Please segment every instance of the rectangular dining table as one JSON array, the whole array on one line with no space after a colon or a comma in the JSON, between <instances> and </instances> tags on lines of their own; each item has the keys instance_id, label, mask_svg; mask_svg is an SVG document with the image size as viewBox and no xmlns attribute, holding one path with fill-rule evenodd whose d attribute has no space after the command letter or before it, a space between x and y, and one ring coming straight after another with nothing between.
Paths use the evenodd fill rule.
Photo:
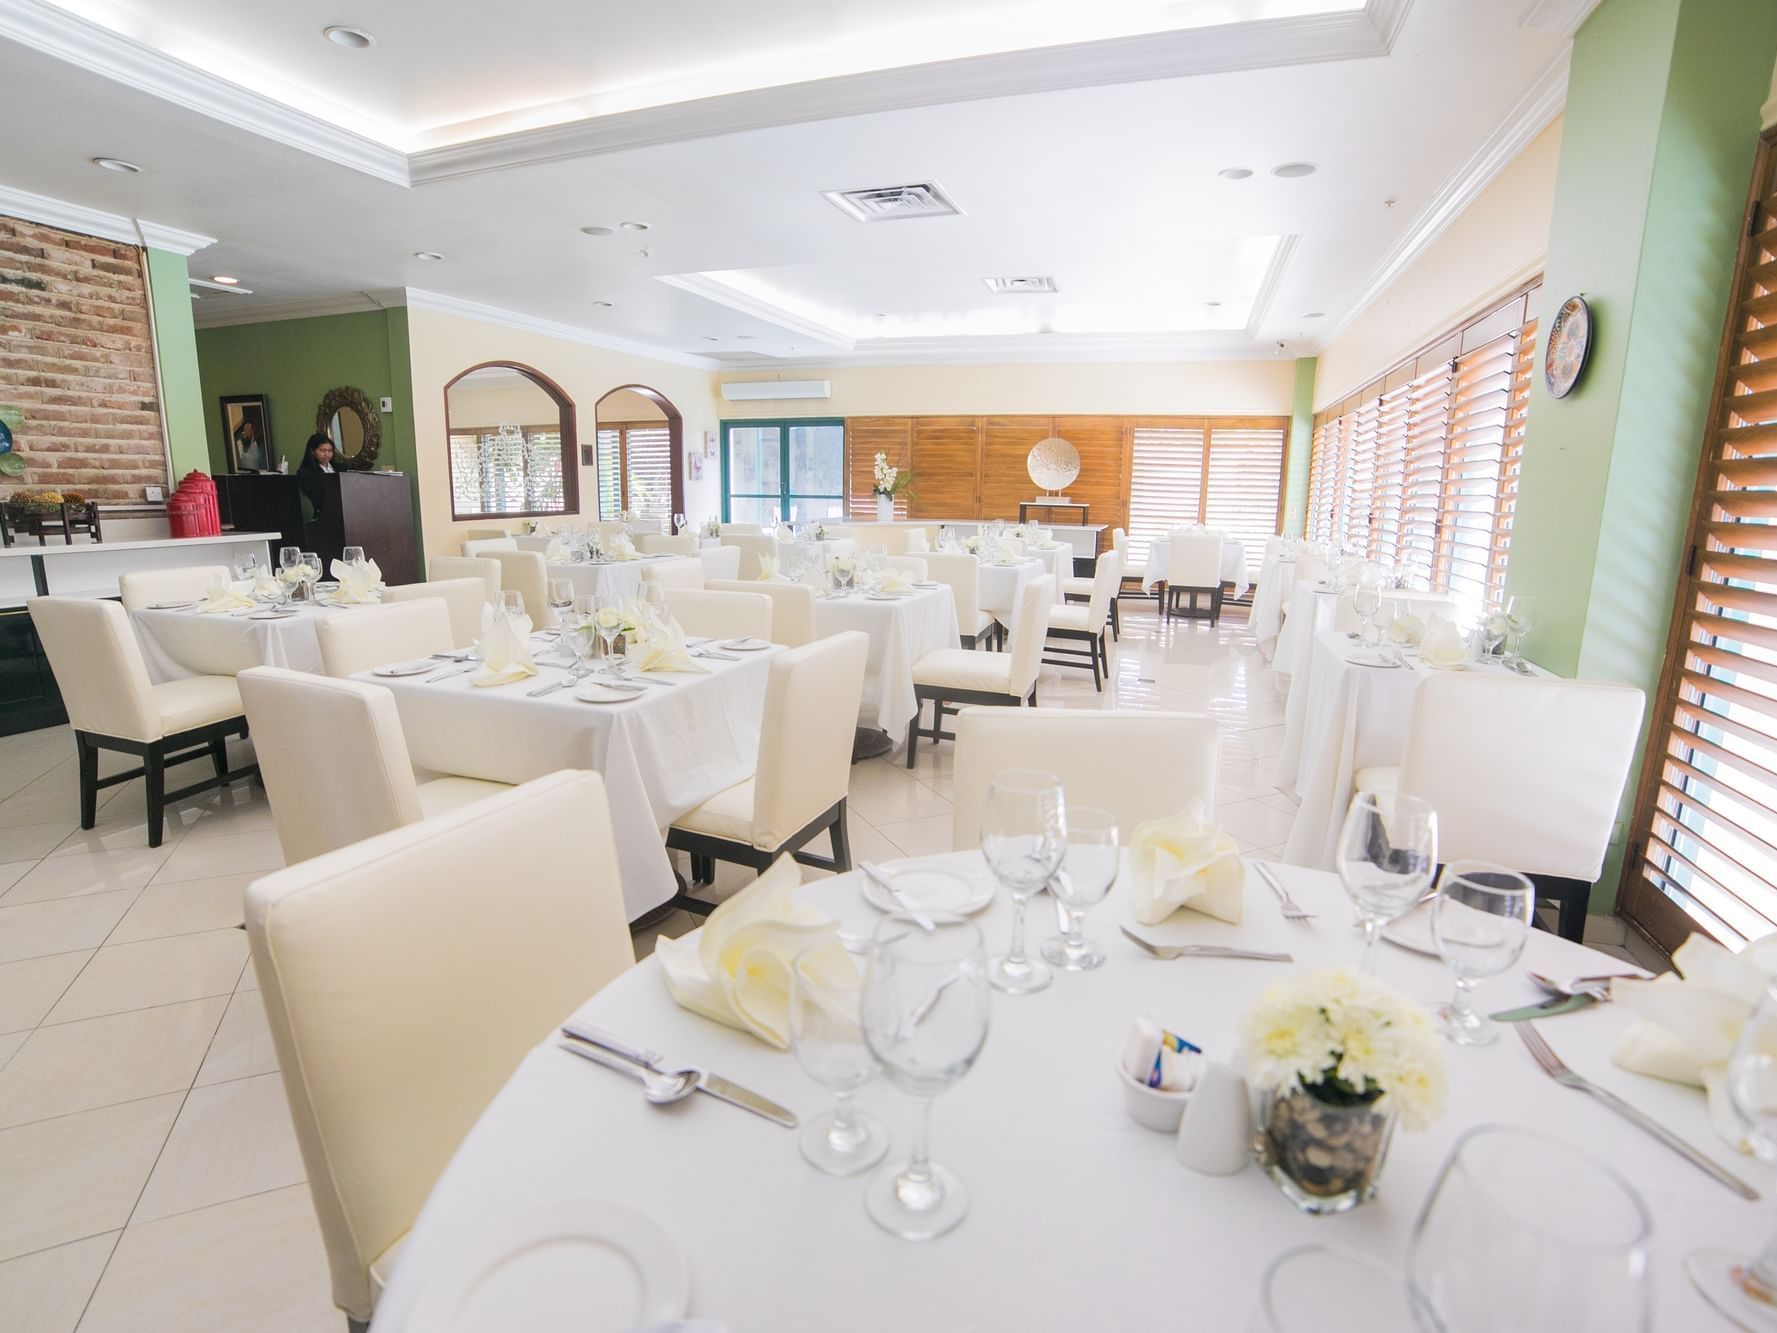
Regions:
<instances>
[{"instance_id":1,"label":"rectangular dining table","mask_svg":"<svg viewBox=\"0 0 1777 1333\"><path fill-rule=\"evenodd\" d=\"M307 603L288 616L273 616L265 606L249 611L203 612L194 607L183 609L137 609L129 614L152 681L158 683L201 675L232 675L255 666L270 666L315 673L323 671L316 627L323 617L348 613L355 608Z\"/></svg>"},{"instance_id":2,"label":"rectangular dining table","mask_svg":"<svg viewBox=\"0 0 1777 1333\"><path fill-rule=\"evenodd\" d=\"M664 830L674 819L755 773L770 660L781 648L731 654L736 660L697 659L702 673L648 673L656 682L628 701L600 704L580 702L568 687L537 698L527 693L566 677L556 651L534 645L540 674L507 685L472 686L470 676L384 678L367 671L353 678L388 688L394 697L415 769L517 784L564 769L597 770L606 780L627 912L632 921L672 897L678 887L664 844Z\"/></svg>"},{"instance_id":3,"label":"rectangular dining table","mask_svg":"<svg viewBox=\"0 0 1777 1333\"><path fill-rule=\"evenodd\" d=\"M931 588L917 588L905 594L879 598L855 591L845 595L817 597L815 604L816 636L825 637L855 629L869 636L869 644L859 719L860 727L882 731L899 744L918 707L912 680L912 665L927 652L962 646L950 586L941 584Z\"/></svg>"}]
</instances>

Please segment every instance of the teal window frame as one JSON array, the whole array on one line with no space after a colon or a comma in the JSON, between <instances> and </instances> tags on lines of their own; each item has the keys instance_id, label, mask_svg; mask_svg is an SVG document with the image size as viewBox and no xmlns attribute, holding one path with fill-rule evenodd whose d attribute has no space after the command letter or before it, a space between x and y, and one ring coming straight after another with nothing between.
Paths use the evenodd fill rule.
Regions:
<instances>
[{"instance_id":1,"label":"teal window frame","mask_svg":"<svg viewBox=\"0 0 1777 1333\"><path fill-rule=\"evenodd\" d=\"M778 518L789 521L791 506L801 501L837 500L843 514L847 498L842 487L846 472L844 432L845 419L841 417L787 417L768 418L724 419L720 421L720 440L721 522L731 522L731 499L778 500ZM789 489L791 479L790 456L790 428L835 427L840 431L840 463L842 490L834 495L793 492ZM779 489L775 496L768 493L745 493L737 497L731 496L730 481L731 432L735 429L777 428L779 433Z\"/></svg>"}]
</instances>

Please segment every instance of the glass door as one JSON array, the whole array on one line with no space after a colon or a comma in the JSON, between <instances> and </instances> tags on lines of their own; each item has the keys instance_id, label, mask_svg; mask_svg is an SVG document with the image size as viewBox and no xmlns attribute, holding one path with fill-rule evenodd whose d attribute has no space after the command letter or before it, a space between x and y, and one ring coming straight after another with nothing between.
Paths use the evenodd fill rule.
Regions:
<instances>
[{"instance_id":1,"label":"glass door","mask_svg":"<svg viewBox=\"0 0 1777 1333\"><path fill-rule=\"evenodd\" d=\"M786 520L838 519L843 517L845 493L844 426L842 419L782 419L722 422L722 515L725 522L768 524L775 518Z\"/></svg>"}]
</instances>

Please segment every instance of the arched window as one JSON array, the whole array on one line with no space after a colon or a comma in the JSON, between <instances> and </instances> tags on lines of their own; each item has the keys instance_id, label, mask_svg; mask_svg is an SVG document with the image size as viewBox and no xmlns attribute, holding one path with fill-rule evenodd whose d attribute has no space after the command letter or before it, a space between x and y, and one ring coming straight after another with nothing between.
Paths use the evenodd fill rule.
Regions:
<instances>
[{"instance_id":1,"label":"arched window","mask_svg":"<svg viewBox=\"0 0 1777 1333\"><path fill-rule=\"evenodd\" d=\"M684 511L683 477L679 460L683 454L682 417L675 405L655 389L632 383L607 392L596 405L596 453L598 488L598 517L611 520L626 512L636 512L648 519L666 519Z\"/></svg>"},{"instance_id":2,"label":"arched window","mask_svg":"<svg viewBox=\"0 0 1777 1333\"><path fill-rule=\"evenodd\" d=\"M537 370L517 363L492 362L470 367L445 385L448 448L453 518L458 520L553 515L578 512L578 452L574 403L554 382Z\"/></svg>"}]
</instances>

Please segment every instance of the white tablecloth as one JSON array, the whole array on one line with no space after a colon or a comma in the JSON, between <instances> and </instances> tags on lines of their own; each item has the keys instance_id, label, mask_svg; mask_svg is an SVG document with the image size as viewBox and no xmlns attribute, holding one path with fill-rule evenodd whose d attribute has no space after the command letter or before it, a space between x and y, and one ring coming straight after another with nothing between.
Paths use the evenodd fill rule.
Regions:
<instances>
[{"instance_id":1,"label":"white tablecloth","mask_svg":"<svg viewBox=\"0 0 1777 1333\"><path fill-rule=\"evenodd\" d=\"M1294 584L1294 559L1268 556L1263 561L1255 589L1250 624L1259 648L1268 655L1272 652L1282 625L1285 599Z\"/></svg>"},{"instance_id":2,"label":"white tablecloth","mask_svg":"<svg viewBox=\"0 0 1777 1333\"><path fill-rule=\"evenodd\" d=\"M547 576L551 579L566 579L572 584L576 595L592 595L602 598L635 598L639 593L643 560L601 562L553 562L546 565Z\"/></svg>"},{"instance_id":3,"label":"white tablecloth","mask_svg":"<svg viewBox=\"0 0 1777 1333\"><path fill-rule=\"evenodd\" d=\"M1057 541L1052 548L1047 550L1027 545L1026 555L1042 564L1044 572L1053 576L1055 580L1055 599L1058 604L1063 600L1063 583L1074 575L1074 552L1071 546Z\"/></svg>"},{"instance_id":4,"label":"white tablecloth","mask_svg":"<svg viewBox=\"0 0 1777 1333\"><path fill-rule=\"evenodd\" d=\"M922 589L890 601L877 601L855 592L843 597L820 597L815 602L815 628L819 638L854 629L868 635L869 645L858 725L886 732L898 745L904 740L906 728L918 709L911 674L913 664L927 652L961 646L952 593L947 584L934 589Z\"/></svg>"},{"instance_id":5,"label":"white tablecloth","mask_svg":"<svg viewBox=\"0 0 1777 1333\"><path fill-rule=\"evenodd\" d=\"M130 614L152 682L158 683L199 675L232 675L254 666L271 666L316 673L323 671L315 626L322 616L349 613L350 608L308 606L295 615L278 619L254 620L244 613L140 609Z\"/></svg>"},{"instance_id":6,"label":"white tablecloth","mask_svg":"<svg viewBox=\"0 0 1777 1333\"><path fill-rule=\"evenodd\" d=\"M1416 1213L1457 1136L1474 1125L1501 1122L1545 1131L1614 1163L1644 1193L1655 1219L1651 1268L1657 1330L1723 1329L1683 1277L1682 1256L1696 1246L1757 1247L1770 1227L1770 1202L1744 1202L1598 1104L1545 1078L1513 1035L1489 1047L1450 1050L1450 1110L1426 1132L1395 1134L1378 1199L1339 1219L1301 1216L1255 1166L1227 1178L1195 1174L1176 1162L1172 1137L1140 1128L1126 1115L1112 1063L1130 1021L1148 1015L1228 1060L1238 1019L1262 989L1292 973L1276 963L1148 960L1115 930L1128 917L1126 879L1088 919L1087 930L1111 955L1105 966L1026 997L993 996L989 1038L975 1067L933 1106L931 1152L964 1179L972 1204L959 1228L933 1243L909 1244L878 1230L862 1209L863 1178L827 1178L800 1159L795 1133L704 1095L671 1107L648 1106L635 1082L541 1042L524 1060L447 1166L400 1251L374 1320L373 1333L402 1333L419 1294L438 1273L492 1261L512 1217L565 1200L614 1200L646 1213L665 1229L688 1262L691 1315L716 1320L733 1333L907 1333L911 1330L1239 1330L1249 1327L1265 1265L1285 1248L1314 1243L1349 1246L1402 1265ZM706 1065L810 1118L830 1106L830 1095L803 1074L794 1057L674 1006L650 958L582 1004L576 1016L680 1062ZM1153 939L1228 942L1293 952L1299 965L1356 964L1360 941L1348 902L1334 877L1285 867L1284 882L1317 920L1288 924L1263 883L1248 875L1246 922L1237 929L1187 912L1147 931ZM1711 1135L1702 1092L1617 1070L1606 1053L1632 1015L1605 1004L1541 1024L1545 1036L1567 1060L1765 1190L1772 1175ZM1379 944L1381 978L1427 1003L1447 999L1453 979L1440 961ZM1617 960L1534 931L1521 964L1561 977L1620 970ZM894 1158L907 1152L915 1105L877 1080L859 1098L890 1127ZM805 898L841 918L873 918L849 875L810 884ZM1520 971L1481 983L1477 1002L1488 1011L1541 998ZM1003 898L978 919L990 952L1004 946L1011 913ZM1040 902L1030 913L1031 947L1054 931L1054 913Z\"/></svg>"},{"instance_id":7,"label":"white tablecloth","mask_svg":"<svg viewBox=\"0 0 1777 1333\"><path fill-rule=\"evenodd\" d=\"M1246 555L1244 544L1235 540L1223 539L1220 575L1222 582L1233 584L1233 597L1238 598L1244 596L1248 587ZM1159 539L1150 544L1142 578L1142 591L1148 591L1154 584L1166 581L1169 552L1168 539Z\"/></svg>"},{"instance_id":8,"label":"white tablecloth","mask_svg":"<svg viewBox=\"0 0 1777 1333\"><path fill-rule=\"evenodd\" d=\"M1332 627L1338 602L1337 594L1314 583L1300 580L1291 588L1286 599L1288 614L1277 636L1272 666L1275 672L1287 678L1283 683L1293 691L1296 680L1307 672L1315 634Z\"/></svg>"},{"instance_id":9,"label":"white tablecloth","mask_svg":"<svg viewBox=\"0 0 1777 1333\"><path fill-rule=\"evenodd\" d=\"M978 567L978 607L1009 626L1012 615L1018 606L1023 586L1032 579L1043 576L1049 570L1043 562L1029 556L1008 564L980 563Z\"/></svg>"},{"instance_id":10,"label":"white tablecloth","mask_svg":"<svg viewBox=\"0 0 1777 1333\"><path fill-rule=\"evenodd\" d=\"M415 768L509 783L524 782L565 768L597 770L606 777L626 906L632 920L672 897L677 887L664 846L664 829L673 819L754 774L771 650L736 654L739 661L701 660L709 674L650 676L678 683L649 689L632 702L598 705L577 702L567 689L534 699L525 692L562 675L562 668L544 665L537 678L499 687L473 687L466 674L432 683L362 674L355 679L385 686L394 694ZM539 665L558 659L538 645Z\"/></svg>"}]
</instances>

